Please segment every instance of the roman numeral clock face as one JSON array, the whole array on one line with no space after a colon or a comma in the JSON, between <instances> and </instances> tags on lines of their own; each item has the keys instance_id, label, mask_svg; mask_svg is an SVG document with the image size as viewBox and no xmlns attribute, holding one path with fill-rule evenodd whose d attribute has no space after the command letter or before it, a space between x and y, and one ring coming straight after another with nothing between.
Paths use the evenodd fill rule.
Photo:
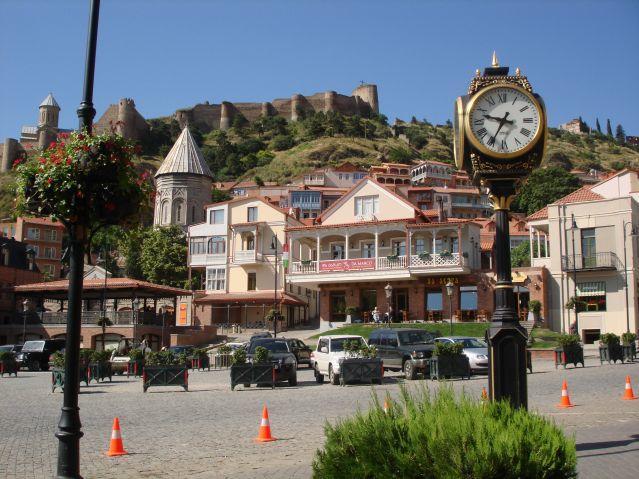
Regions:
<instances>
[{"instance_id":1,"label":"roman numeral clock face","mask_svg":"<svg viewBox=\"0 0 639 479\"><path fill-rule=\"evenodd\" d=\"M469 112L469 124L472 134L477 142L491 153L496 153L497 156L516 153L524 149L537 139L541 121L541 114L536 102L526 93L517 89L506 87L490 88L479 95L474 101Z\"/></svg>"}]
</instances>

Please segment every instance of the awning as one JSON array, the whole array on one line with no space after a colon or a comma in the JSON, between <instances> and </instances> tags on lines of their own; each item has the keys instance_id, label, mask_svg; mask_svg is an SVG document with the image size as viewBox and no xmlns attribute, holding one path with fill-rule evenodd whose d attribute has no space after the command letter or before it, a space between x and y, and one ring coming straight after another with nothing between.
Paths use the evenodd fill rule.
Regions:
<instances>
[{"instance_id":1,"label":"awning","mask_svg":"<svg viewBox=\"0 0 639 479\"><path fill-rule=\"evenodd\" d=\"M577 296L584 297L605 295L606 291L605 286L605 282L589 282L585 283L577 283Z\"/></svg>"},{"instance_id":2,"label":"awning","mask_svg":"<svg viewBox=\"0 0 639 479\"><path fill-rule=\"evenodd\" d=\"M515 284L523 284L528 278L529 277L525 274L517 272L513 272L511 275L512 281Z\"/></svg>"},{"instance_id":3,"label":"awning","mask_svg":"<svg viewBox=\"0 0 639 479\"><path fill-rule=\"evenodd\" d=\"M195 303L202 304L265 304L267 305L275 303L274 290L264 290L262 291L236 292L226 293L215 293L206 295L195 299ZM308 303L290 294L278 291L277 296L277 302L285 305L298 306L306 306Z\"/></svg>"}]
</instances>

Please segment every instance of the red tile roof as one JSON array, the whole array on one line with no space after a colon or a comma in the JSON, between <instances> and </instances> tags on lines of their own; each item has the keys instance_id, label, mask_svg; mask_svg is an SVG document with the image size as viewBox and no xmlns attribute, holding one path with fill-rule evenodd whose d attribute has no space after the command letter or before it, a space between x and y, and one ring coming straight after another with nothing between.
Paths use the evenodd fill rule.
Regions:
<instances>
[{"instance_id":1,"label":"red tile roof","mask_svg":"<svg viewBox=\"0 0 639 479\"><path fill-rule=\"evenodd\" d=\"M232 303L251 304L273 304L275 295L273 290L263 290L261 291L235 292L209 294L195 299L195 303L222 304ZM277 291L277 301L285 305L306 306L307 303L290 294Z\"/></svg>"},{"instance_id":2,"label":"red tile roof","mask_svg":"<svg viewBox=\"0 0 639 479\"><path fill-rule=\"evenodd\" d=\"M596 185L586 185L581 188L561 198L553 203L551 204L566 204L584 202L601 200L604 199L602 196L590 190ZM547 206L525 218L528 221L548 218L548 209Z\"/></svg>"},{"instance_id":3,"label":"red tile roof","mask_svg":"<svg viewBox=\"0 0 639 479\"><path fill-rule=\"evenodd\" d=\"M64 227L64 225L60 222L52 220L48 218L34 217L20 217L24 223L39 224L57 227Z\"/></svg>"},{"instance_id":4,"label":"red tile roof","mask_svg":"<svg viewBox=\"0 0 639 479\"><path fill-rule=\"evenodd\" d=\"M369 226L378 224L399 223L414 223L416 220L412 218L403 219L394 219L371 221L363 221L339 224L332 224L328 225L318 224L306 226L285 228L285 231L296 231L310 229L318 229L341 228L351 226Z\"/></svg>"}]
</instances>

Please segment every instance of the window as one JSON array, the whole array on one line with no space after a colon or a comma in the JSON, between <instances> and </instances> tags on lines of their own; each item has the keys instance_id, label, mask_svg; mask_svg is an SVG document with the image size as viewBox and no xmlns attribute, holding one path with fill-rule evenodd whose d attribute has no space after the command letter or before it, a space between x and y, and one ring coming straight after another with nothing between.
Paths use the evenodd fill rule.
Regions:
<instances>
[{"instance_id":1,"label":"window","mask_svg":"<svg viewBox=\"0 0 639 479\"><path fill-rule=\"evenodd\" d=\"M577 283L577 295L581 304L579 307L579 311L606 311L607 306L606 301L606 289L605 282L588 282L586 283Z\"/></svg>"},{"instance_id":2,"label":"window","mask_svg":"<svg viewBox=\"0 0 639 479\"><path fill-rule=\"evenodd\" d=\"M393 240L392 243L392 249L393 255L401 256L405 255L406 251L406 245L405 240Z\"/></svg>"},{"instance_id":3,"label":"window","mask_svg":"<svg viewBox=\"0 0 639 479\"><path fill-rule=\"evenodd\" d=\"M369 312L375 309L377 305L377 289L366 289L361 291L361 310L365 312Z\"/></svg>"},{"instance_id":4,"label":"window","mask_svg":"<svg viewBox=\"0 0 639 479\"><path fill-rule=\"evenodd\" d=\"M222 236L214 236L209 239L208 243L207 254L225 254L225 243L226 239Z\"/></svg>"},{"instance_id":5,"label":"window","mask_svg":"<svg viewBox=\"0 0 639 479\"><path fill-rule=\"evenodd\" d=\"M375 247L374 242L362 242L361 245L361 257L364 258L374 258L375 256Z\"/></svg>"},{"instance_id":6,"label":"window","mask_svg":"<svg viewBox=\"0 0 639 479\"><path fill-rule=\"evenodd\" d=\"M331 245L331 257L333 260L344 259L345 257L345 251L344 244L342 243L334 243L332 244Z\"/></svg>"},{"instance_id":7,"label":"window","mask_svg":"<svg viewBox=\"0 0 639 479\"><path fill-rule=\"evenodd\" d=\"M220 209L216 209L218 210L211 210L209 214L210 218L210 224L223 224L224 222L224 210Z\"/></svg>"},{"instance_id":8,"label":"window","mask_svg":"<svg viewBox=\"0 0 639 479\"><path fill-rule=\"evenodd\" d=\"M250 222L256 222L258 219L258 211L257 207L248 207L247 210L247 221Z\"/></svg>"},{"instance_id":9,"label":"window","mask_svg":"<svg viewBox=\"0 0 639 479\"><path fill-rule=\"evenodd\" d=\"M248 291L252 291L256 290L256 273L254 272L250 272L252 273L248 273L248 280L247 289Z\"/></svg>"},{"instance_id":10,"label":"window","mask_svg":"<svg viewBox=\"0 0 639 479\"><path fill-rule=\"evenodd\" d=\"M589 228L581 230L581 250L583 257L583 267L591 267L596 266L596 247L595 228Z\"/></svg>"},{"instance_id":11,"label":"window","mask_svg":"<svg viewBox=\"0 0 639 479\"><path fill-rule=\"evenodd\" d=\"M219 291L225 289L225 268L207 268L206 281L206 290L214 290Z\"/></svg>"},{"instance_id":12,"label":"window","mask_svg":"<svg viewBox=\"0 0 639 479\"><path fill-rule=\"evenodd\" d=\"M355 216L366 215L370 215L377 214L379 206L379 195L373 196L363 196L355 198Z\"/></svg>"},{"instance_id":13,"label":"window","mask_svg":"<svg viewBox=\"0 0 639 479\"><path fill-rule=\"evenodd\" d=\"M253 234L248 234L245 240L245 250L252 251L255 249L255 240Z\"/></svg>"},{"instance_id":14,"label":"window","mask_svg":"<svg viewBox=\"0 0 639 479\"><path fill-rule=\"evenodd\" d=\"M8 237L9 233L9 231L8 227L3 227L2 234L4 237Z\"/></svg>"},{"instance_id":15,"label":"window","mask_svg":"<svg viewBox=\"0 0 639 479\"><path fill-rule=\"evenodd\" d=\"M39 240L40 238L40 229L38 228L28 228L27 233L27 237L28 239L32 239Z\"/></svg>"},{"instance_id":16,"label":"window","mask_svg":"<svg viewBox=\"0 0 639 479\"><path fill-rule=\"evenodd\" d=\"M420 254L425 252L425 242L424 238L416 238L415 241L415 254L419 255Z\"/></svg>"},{"instance_id":17,"label":"window","mask_svg":"<svg viewBox=\"0 0 639 479\"><path fill-rule=\"evenodd\" d=\"M165 224L169 222L169 204L168 200L166 200L162 202L161 211L161 223Z\"/></svg>"},{"instance_id":18,"label":"window","mask_svg":"<svg viewBox=\"0 0 639 479\"><path fill-rule=\"evenodd\" d=\"M338 179L341 180L343 179L343 174L341 173L338 174Z\"/></svg>"},{"instance_id":19,"label":"window","mask_svg":"<svg viewBox=\"0 0 639 479\"><path fill-rule=\"evenodd\" d=\"M182 202L177 202L175 208L175 216L177 224L182 222Z\"/></svg>"},{"instance_id":20,"label":"window","mask_svg":"<svg viewBox=\"0 0 639 479\"><path fill-rule=\"evenodd\" d=\"M345 292L341 291L331 291L329 301L330 315L331 321L345 321L346 317L345 313L346 303L346 296Z\"/></svg>"},{"instance_id":21,"label":"window","mask_svg":"<svg viewBox=\"0 0 639 479\"><path fill-rule=\"evenodd\" d=\"M193 224L196 220L195 219L195 210L196 210L194 205L193 204L191 211L191 221Z\"/></svg>"},{"instance_id":22,"label":"window","mask_svg":"<svg viewBox=\"0 0 639 479\"><path fill-rule=\"evenodd\" d=\"M56 257L56 248L50 247L44 247L43 257L49 259L55 259Z\"/></svg>"},{"instance_id":23,"label":"window","mask_svg":"<svg viewBox=\"0 0 639 479\"><path fill-rule=\"evenodd\" d=\"M477 286L470 286L466 287L462 286L460 289L460 302L461 310L477 310Z\"/></svg>"},{"instance_id":24,"label":"window","mask_svg":"<svg viewBox=\"0 0 639 479\"><path fill-rule=\"evenodd\" d=\"M47 264L42 266L42 271L46 279L53 279L55 274L55 269L54 265Z\"/></svg>"},{"instance_id":25,"label":"window","mask_svg":"<svg viewBox=\"0 0 639 479\"><path fill-rule=\"evenodd\" d=\"M57 241L57 230L48 229L44 231L44 240L47 241Z\"/></svg>"},{"instance_id":26,"label":"window","mask_svg":"<svg viewBox=\"0 0 639 479\"><path fill-rule=\"evenodd\" d=\"M30 249L34 251L35 253L35 257L40 257L39 252L39 246L35 245L27 245L26 247L27 251Z\"/></svg>"},{"instance_id":27,"label":"window","mask_svg":"<svg viewBox=\"0 0 639 479\"><path fill-rule=\"evenodd\" d=\"M206 239L203 237L192 237L190 244L190 252L192 255L201 254L206 254Z\"/></svg>"}]
</instances>

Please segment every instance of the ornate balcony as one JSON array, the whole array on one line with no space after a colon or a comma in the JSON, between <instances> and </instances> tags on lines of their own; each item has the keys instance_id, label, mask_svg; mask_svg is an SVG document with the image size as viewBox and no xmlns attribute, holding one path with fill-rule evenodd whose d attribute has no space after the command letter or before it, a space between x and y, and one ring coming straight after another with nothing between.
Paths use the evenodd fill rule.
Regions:
<instances>
[{"instance_id":1,"label":"ornate balcony","mask_svg":"<svg viewBox=\"0 0 639 479\"><path fill-rule=\"evenodd\" d=\"M566 255L562 256L562 271L585 271L608 270L620 270L624 268L617 256L614 252L600 252L593 255Z\"/></svg>"},{"instance_id":2,"label":"ornate balcony","mask_svg":"<svg viewBox=\"0 0 639 479\"><path fill-rule=\"evenodd\" d=\"M254 264L262 261L262 254L255 251L257 250L239 250L234 252L233 263L236 264Z\"/></svg>"}]
</instances>

